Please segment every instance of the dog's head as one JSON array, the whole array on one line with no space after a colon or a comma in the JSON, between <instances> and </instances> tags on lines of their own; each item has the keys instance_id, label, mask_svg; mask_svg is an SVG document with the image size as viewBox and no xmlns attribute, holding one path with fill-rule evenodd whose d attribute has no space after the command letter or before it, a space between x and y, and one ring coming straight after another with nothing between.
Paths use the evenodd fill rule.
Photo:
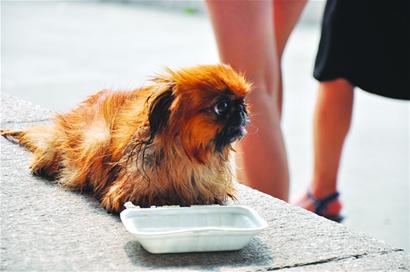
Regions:
<instances>
[{"instance_id":1,"label":"dog's head","mask_svg":"<svg viewBox=\"0 0 410 272\"><path fill-rule=\"evenodd\" d=\"M246 132L245 128L248 122L247 108L245 102L245 98L250 89L250 84L229 66L225 65L204 65L175 71L168 69L166 74L160 75L154 78L154 93L149 100L149 111L148 116L151 133L151 138L160 137L166 143L178 141L182 146L186 154L192 159L203 163L215 152L225 153L234 141L240 139Z\"/></svg>"}]
</instances>

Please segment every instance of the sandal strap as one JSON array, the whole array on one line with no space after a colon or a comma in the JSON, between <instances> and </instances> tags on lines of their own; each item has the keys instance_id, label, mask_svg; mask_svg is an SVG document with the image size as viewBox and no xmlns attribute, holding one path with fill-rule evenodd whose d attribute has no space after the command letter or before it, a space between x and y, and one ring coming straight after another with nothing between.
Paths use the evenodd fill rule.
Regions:
<instances>
[{"instance_id":1,"label":"sandal strap","mask_svg":"<svg viewBox=\"0 0 410 272\"><path fill-rule=\"evenodd\" d=\"M339 197L339 192L336 192L324 197L325 198L316 198L309 190L307 193L307 196L314 206L315 208L314 214L315 213L322 216L321 212L325 209L328 204L335 200Z\"/></svg>"}]
</instances>

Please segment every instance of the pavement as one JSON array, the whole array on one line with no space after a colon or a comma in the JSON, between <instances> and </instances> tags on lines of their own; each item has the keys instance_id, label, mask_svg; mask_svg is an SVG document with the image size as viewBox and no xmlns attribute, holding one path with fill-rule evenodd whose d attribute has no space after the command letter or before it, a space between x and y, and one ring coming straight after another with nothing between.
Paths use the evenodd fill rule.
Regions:
<instances>
[{"instance_id":1,"label":"pavement","mask_svg":"<svg viewBox=\"0 0 410 272\"><path fill-rule=\"evenodd\" d=\"M135 4L104 2L17 2L1 1L1 91L57 112L67 111L87 96L102 88L129 89L142 85L149 75L162 71L164 66L181 67L204 63L218 63L218 56L211 27L206 16L181 10L147 7ZM352 127L344 152L339 179L346 220L343 225L355 232L364 233L391 244L394 248L410 249L409 238L409 170L410 166L409 153L409 103L383 98L357 90L356 94ZM295 195L305 190L310 177L312 161L311 119L314 105L316 84L311 75L319 34L319 23L299 24L291 36L284 57L284 75L285 93L283 127L288 153L292 180L291 195ZM25 163L12 161L21 168L10 172L16 174L23 170ZM24 117L19 122L28 122Z\"/></svg>"},{"instance_id":2,"label":"pavement","mask_svg":"<svg viewBox=\"0 0 410 272\"><path fill-rule=\"evenodd\" d=\"M52 182L31 175L28 170L30 154L19 146L0 138L1 150L1 174L0 185L1 227L0 270L5 271L176 271L363 271L387 271L410 270L410 256L406 251L366 235L355 232L343 225L328 220L240 184L236 184L238 201L229 201L228 205L246 205L254 209L268 222L268 228L253 238L247 246L240 251L152 255L144 250L132 235L126 231L118 216L109 214L92 197L68 191ZM1 95L1 127L18 128L44 123L53 112L12 96Z\"/></svg>"}]
</instances>

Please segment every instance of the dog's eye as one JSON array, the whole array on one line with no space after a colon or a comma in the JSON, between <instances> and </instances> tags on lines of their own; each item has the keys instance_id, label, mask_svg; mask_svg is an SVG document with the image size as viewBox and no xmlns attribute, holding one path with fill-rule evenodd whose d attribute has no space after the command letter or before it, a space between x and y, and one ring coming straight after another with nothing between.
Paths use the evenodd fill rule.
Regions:
<instances>
[{"instance_id":1,"label":"dog's eye","mask_svg":"<svg viewBox=\"0 0 410 272\"><path fill-rule=\"evenodd\" d=\"M213 109L216 114L218 115L222 115L226 113L228 111L229 107L229 101L225 100L222 100L215 105Z\"/></svg>"}]
</instances>

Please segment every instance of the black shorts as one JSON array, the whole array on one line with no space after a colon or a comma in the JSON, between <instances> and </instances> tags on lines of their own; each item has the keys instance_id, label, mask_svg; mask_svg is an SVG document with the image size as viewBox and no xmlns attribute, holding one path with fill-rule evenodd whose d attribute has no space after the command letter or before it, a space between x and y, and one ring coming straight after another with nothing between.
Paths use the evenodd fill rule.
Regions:
<instances>
[{"instance_id":1,"label":"black shorts","mask_svg":"<svg viewBox=\"0 0 410 272\"><path fill-rule=\"evenodd\" d=\"M400 99L410 99L410 0L328 0L326 5L322 23L322 32L314 69L314 77L320 81L327 81L339 78L345 78L355 86L372 93L388 97Z\"/></svg>"}]
</instances>

